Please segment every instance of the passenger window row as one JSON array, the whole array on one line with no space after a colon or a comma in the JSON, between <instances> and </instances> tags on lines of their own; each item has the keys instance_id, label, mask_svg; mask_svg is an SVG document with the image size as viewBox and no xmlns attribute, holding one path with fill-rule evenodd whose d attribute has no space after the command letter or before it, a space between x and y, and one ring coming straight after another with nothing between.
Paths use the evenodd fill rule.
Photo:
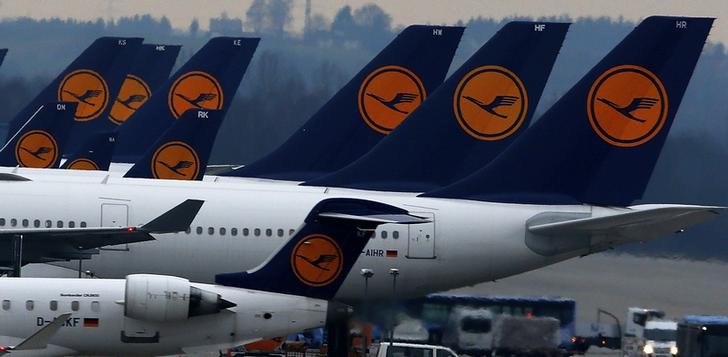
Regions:
<instances>
[{"instance_id":1,"label":"passenger window row","mask_svg":"<svg viewBox=\"0 0 728 357\"><path fill-rule=\"evenodd\" d=\"M230 228L220 227L216 229L215 227L209 227L205 228L201 226L194 227L195 234L200 235L206 234L209 235L213 235L217 234L221 236L225 236L229 234L231 236L237 236L239 235L245 237L251 236L258 237L262 236L271 237L275 236L283 238L286 233L284 229L278 229L274 230L270 228L265 229L257 228L252 229L248 228L244 228L240 229L236 228ZM393 231L382 231L376 232L372 235L372 239L379 237L383 239L386 239L390 237L394 239L399 239L401 233L395 230ZM185 234L192 234L193 230L193 227L188 227ZM288 236L292 236L296 230L294 229L288 229Z\"/></svg>"},{"instance_id":2,"label":"passenger window row","mask_svg":"<svg viewBox=\"0 0 728 357\"><path fill-rule=\"evenodd\" d=\"M31 222L29 219L25 219L19 220L15 218L8 219L4 218L0 218L0 227L5 227L6 225L10 227L15 227L22 226L23 228L27 228L31 226ZM37 228L53 228L54 226L54 220L48 220L42 221L39 219L34 219L32 222L32 227ZM64 228L64 226L71 228L76 228L76 221L69 221L57 220L55 223L55 228ZM84 221L79 222L79 227L83 228L87 227L87 223Z\"/></svg>"},{"instance_id":3,"label":"passenger window row","mask_svg":"<svg viewBox=\"0 0 728 357\"><path fill-rule=\"evenodd\" d=\"M372 239L379 237L383 239L386 239L390 237L394 239L399 239L400 235L400 232L395 230L396 231L389 231L383 230L381 231L375 231L371 238Z\"/></svg>"},{"instance_id":4,"label":"passenger window row","mask_svg":"<svg viewBox=\"0 0 728 357\"><path fill-rule=\"evenodd\" d=\"M206 233L208 235L213 235L217 234L221 236L225 236L229 234L231 236L237 236L239 235L244 237L253 236L258 237L263 235L269 237L277 236L278 237L284 237L286 234L286 230L280 228L275 230L270 228L265 229L257 228L252 229L246 228L239 229L235 227L230 229L223 227L216 228L214 227L209 227L205 228L201 226L196 226L193 231L198 235L202 235ZM288 236L292 236L295 232L295 229L288 229ZM187 234L191 234L193 230L191 226L186 231Z\"/></svg>"},{"instance_id":5,"label":"passenger window row","mask_svg":"<svg viewBox=\"0 0 728 357\"><path fill-rule=\"evenodd\" d=\"M51 300L49 303L49 311L58 311L59 307L59 302L56 300ZM34 300L26 300L25 303L25 307L27 311L33 311L36 305ZM8 311L12 308L12 304L11 300L2 300L2 310ZM100 305L99 301L92 301L90 304L91 311L96 312L100 312ZM79 311L81 302L75 300L70 302L70 307L72 311Z\"/></svg>"}]
</instances>

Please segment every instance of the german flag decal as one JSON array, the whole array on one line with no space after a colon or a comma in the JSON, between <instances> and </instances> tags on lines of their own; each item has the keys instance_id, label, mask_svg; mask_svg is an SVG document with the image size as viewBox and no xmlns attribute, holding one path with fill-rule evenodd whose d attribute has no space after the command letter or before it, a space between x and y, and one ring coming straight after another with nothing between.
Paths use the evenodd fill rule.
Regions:
<instances>
[{"instance_id":1,"label":"german flag decal","mask_svg":"<svg viewBox=\"0 0 728 357\"><path fill-rule=\"evenodd\" d=\"M84 318L83 321L83 327L98 327L99 325L99 319L97 318Z\"/></svg>"},{"instance_id":2,"label":"german flag decal","mask_svg":"<svg viewBox=\"0 0 728 357\"><path fill-rule=\"evenodd\" d=\"M396 250L387 250L386 253L386 257L390 258L394 258L398 257L398 251Z\"/></svg>"}]
</instances>

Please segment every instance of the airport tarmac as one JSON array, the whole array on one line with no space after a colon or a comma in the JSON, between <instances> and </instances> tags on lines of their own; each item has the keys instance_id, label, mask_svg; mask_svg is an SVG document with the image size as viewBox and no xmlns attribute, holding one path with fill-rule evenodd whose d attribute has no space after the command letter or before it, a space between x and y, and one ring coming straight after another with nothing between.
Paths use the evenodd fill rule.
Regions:
<instances>
[{"instance_id":1,"label":"airport tarmac","mask_svg":"<svg viewBox=\"0 0 728 357\"><path fill-rule=\"evenodd\" d=\"M705 314L728 315L728 306L725 302L725 280L728 275L728 264L722 262L696 261L677 259L638 257L625 254L602 253L563 262L495 282L484 283L469 287L458 289L452 292L468 294L527 295L549 295L569 297L577 301L576 317L578 322L593 322L596 318L596 309L601 308L610 312L623 319L629 306L635 306L655 308L664 310L669 318L679 318L687 314Z\"/></svg>"}]
</instances>

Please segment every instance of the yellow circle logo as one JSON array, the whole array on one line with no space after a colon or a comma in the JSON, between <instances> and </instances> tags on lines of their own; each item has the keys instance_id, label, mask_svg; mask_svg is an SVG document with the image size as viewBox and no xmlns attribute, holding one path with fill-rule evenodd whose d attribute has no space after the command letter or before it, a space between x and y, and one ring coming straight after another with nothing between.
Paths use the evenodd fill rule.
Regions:
<instances>
[{"instance_id":1,"label":"yellow circle logo","mask_svg":"<svg viewBox=\"0 0 728 357\"><path fill-rule=\"evenodd\" d=\"M187 144L179 141L172 141L163 145L154 153L151 164L151 169L153 177L159 179L195 180L200 172L200 162L197 154L193 148Z\"/></svg>"},{"instance_id":2,"label":"yellow circle logo","mask_svg":"<svg viewBox=\"0 0 728 357\"><path fill-rule=\"evenodd\" d=\"M409 70L403 67L391 65L379 68L364 79L358 94L358 105L361 116L370 127L379 133L387 134L395 128L426 99L426 93L423 85L419 77Z\"/></svg>"},{"instance_id":3,"label":"yellow circle logo","mask_svg":"<svg viewBox=\"0 0 728 357\"><path fill-rule=\"evenodd\" d=\"M333 282L339 275L343 267L343 255L341 249L333 239L327 236L318 234L314 234L306 237L294 247L291 258L291 265L295 275L304 284L315 287L320 287L325 286Z\"/></svg>"},{"instance_id":4,"label":"yellow circle logo","mask_svg":"<svg viewBox=\"0 0 728 357\"><path fill-rule=\"evenodd\" d=\"M94 171L99 169L98 165L94 162L93 161L86 158L80 158L71 162L67 167L67 169L72 170L89 170Z\"/></svg>"},{"instance_id":5,"label":"yellow circle logo","mask_svg":"<svg viewBox=\"0 0 728 357\"><path fill-rule=\"evenodd\" d=\"M662 128L666 120L668 108L668 99L665 89L657 76L645 68L631 65L622 65L611 68L597 78L590 90L587 104L588 118L593 129L604 141L615 146L624 147L634 147L646 143L658 134Z\"/></svg>"},{"instance_id":6,"label":"yellow circle logo","mask_svg":"<svg viewBox=\"0 0 728 357\"><path fill-rule=\"evenodd\" d=\"M109 94L108 87L105 81L97 72L86 69L81 69L72 72L65 76L58 89L57 97L59 101L76 102L77 106L74 120L83 122L92 120L98 117L105 109L109 101Z\"/></svg>"},{"instance_id":7,"label":"yellow circle logo","mask_svg":"<svg viewBox=\"0 0 728 357\"><path fill-rule=\"evenodd\" d=\"M192 109L205 109L218 110L223 108L223 89L214 77L207 73L199 71L191 71L181 76L173 83L168 96L168 101L169 107L175 119L179 118L185 111Z\"/></svg>"},{"instance_id":8,"label":"yellow circle logo","mask_svg":"<svg viewBox=\"0 0 728 357\"><path fill-rule=\"evenodd\" d=\"M139 77L129 74L125 78L118 95L110 111L109 118L112 122L118 125L126 121L140 107L148 100L151 95L151 91L147 84Z\"/></svg>"},{"instance_id":9,"label":"yellow circle logo","mask_svg":"<svg viewBox=\"0 0 728 357\"><path fill-rule=\"evenodd\" d=\"M19 165L23 167L38 168L49 168L54 166L58 158L59 152L57 144L52 135L45 131L39 130L33 130L23 135L18 141L15 148L16 159Z\"/></svg>"},{"instance_id":10,"label":"yellow circle logo","mask_svg":"<svg viewBox=\"0 0 728 357\"><path fill-rule=\"evenodd\" d=\"M516 74L505 68L500 66L489 65L476 68L465 75L458 85L454 93L453 106L455 118L464 131L476 139L492 141L504 139L518 130L523 123L528 111L528 95L522 82Z\"/></svg>"}]
</instances>

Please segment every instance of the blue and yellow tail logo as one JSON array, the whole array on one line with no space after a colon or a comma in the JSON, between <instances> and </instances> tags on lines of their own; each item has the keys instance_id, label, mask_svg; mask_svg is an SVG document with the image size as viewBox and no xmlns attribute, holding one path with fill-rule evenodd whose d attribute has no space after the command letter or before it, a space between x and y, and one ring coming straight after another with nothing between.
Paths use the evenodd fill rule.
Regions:
<instances>
[{"instance_id":1,"label":"blue and yellow tail logo","mask_svg":"<svg viewBox=\"0 0 728 357\"><path fill-rule=\"evenodd\" d=\"M58 89L57 97L59 101L74 102L78 103L75 115L75 120L83 122L96 119L107 107L109 100L109 92L108 87L103 77L93 70L84 69L80 69L70 73L64 77Z\"/></svg>"},{"instance_id":2,"label":"blue and yellow tail logo","mask_svg":"<svg viewBox=\"0 0 728 357\"><path fill-rule=\"evenodd\" d=\"M20 166L34 168L49 168L55 165L59 154L59 149L56 141L50 133L42 130L33 130L23 135L18 141L15 148L15 152L16 160Z\"/></svg>"},{"instance_id":3,"label":"blue and yellow tail logo","mask_svg":"<svg viewBox=\"0 0 728 357\"><path fill-rule=\"evenodd\" d=\"M666 121L668 109L668 98L664 86L656 75L642 67L631 65L622 65L611 68L597 78L590 90L587 103L588 118L593 129L603 140L612 145L622 147L633 147L641 145L649 141L659 133Z\"/></svg>"},{"instance_id":4,"label":"blue and yellow tail logo","mask_svg":"<svg viewBox=\"0 0 728 357\"><path fill-rule=\"evenodd\" d=\"M129 74L125 78L118 95L113 105L109 114L109 119L114 123L118 125L124 122L132 115L148 100L151 95L151 91L149 87L142 78Z\"/></svg>"},{"instance_id":5,"label":"blue and yellow tail logo","mask_svg":"<svg viewBox=\"0 0 728 357\"><path fill-rule=\"evenodd\" d=\"M387 134L395 128L426 99L426 93L420 78L411 71L403 67L390 65L378 69L365 78L359 90L358 97L358 105L361 116L370 127L379 133Z\"/></svg>"},{"instance_id":6,"label":"blue and yellow tail logo","mask_svg":"<svg viewBox=\"0 0 728 357\"><path fill-rule=\"evenodd\" d=\"M96 171L100 169L98 165L92 160L87 158L78 158L69 163L66 168L70 170L85 170Z\"/></svg>"},{"instance_id":7,"label":"blue and yellow tail logo","mask_svg":"<svg viewBox=\"0 0 728 357\"><path fill-rule=\"evenodd\" d=\"M186 111L192 109L201 109L220 110L223 106L224 93L218 81L211 75L207 73L199 71L191 71L179 77L173 84L168 95L168 102L170 110L176 120Z\"/></svg>"},{"instance_id":8,"label":"blue and yellow tail logo","mask_svg":"<svg viewBox=\"0 0 728 357\"><path fill-rule=\"evenodd\" d=\"M319 234L313 234L304 238L294 247L291 257L291 267L296 277L304 284L314 287L322 287L330 284L339 276L343 268L343 254L341 249L335 240L327 236Z\"/></svg>"},{"instance_id":9,"label":"blue and yellow tail logo","mask_svg":"<svg viewBox=\"0 0 728 357\"><path fill-rule=\"evenodd\" d=\"M159 179L195 180L200 172L200 163L199 158L195 150L189 145L180 141L172 141L161 146L154 154L152 158L151 167L152 177Z\"/></svg>"},{"instance_id":10,"label":"blue and yellow tail logo","mask_svg":"<svg viewBox=\"0 0 728 357\"><path fill-rule=\"evenodd\" d=\"M523 123L528 111L528 95L522 82L516 74L501 66L490 65L476 68L465 75L456 88L453 100L453 109L456 120L465 132L477 139L491 141L500 140L508 137L517 131Z\"/></svg>"}]
</instances>

